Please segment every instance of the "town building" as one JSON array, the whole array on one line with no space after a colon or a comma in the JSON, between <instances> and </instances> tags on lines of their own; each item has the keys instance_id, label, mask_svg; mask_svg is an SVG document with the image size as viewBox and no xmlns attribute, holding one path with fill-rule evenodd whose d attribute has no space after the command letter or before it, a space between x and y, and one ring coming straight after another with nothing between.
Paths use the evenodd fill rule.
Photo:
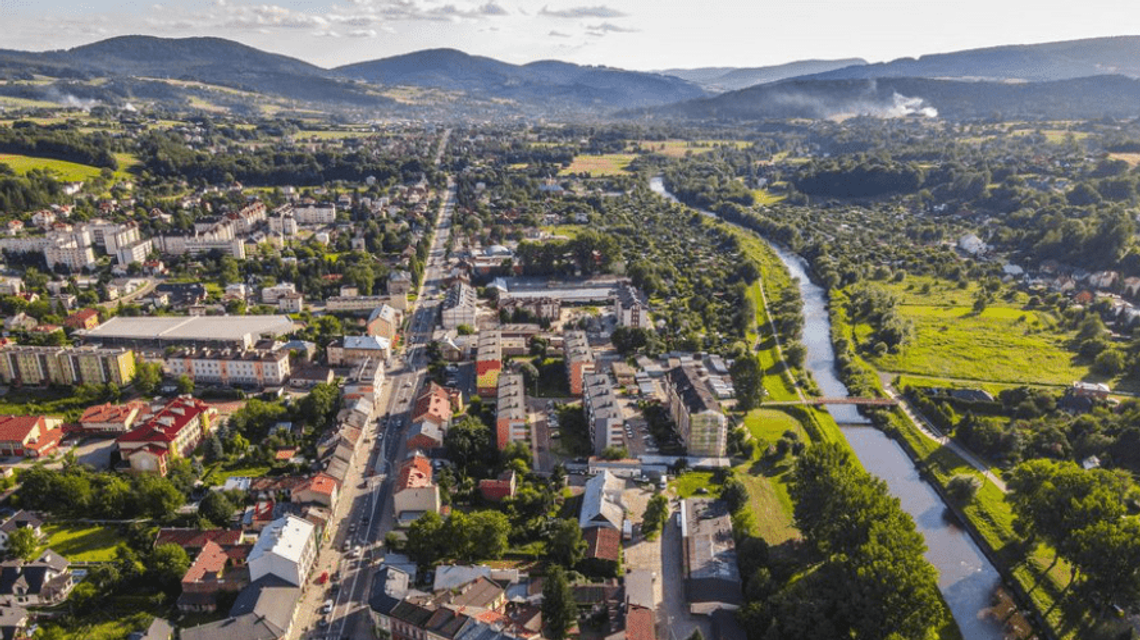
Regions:
<instances>
[{"instance_id":1,"label":"town building","mask_svg":"<svg viewBox=\"0 0 1140 640\"><path fill-rule=\"evenodd\" d=\"M679 515L683 554L683 570L686 598L690 605L690 613L710 615L718 609L735 610L741 606L743 600L731 519L726 502L706 499L690 498L682 501Z\"/></svg>"},{"instance_id":2,"label":"town building","mask_svg":"<svg viewBox=\"0 0 1140 640\"><path fill-rule=\"evenodd\" d=\"M649 329L653 328L648 301L645 295L638 289L628 282L623 282L617 288L614 303L615 315L618 326L634 328Z\"/></svg>"},{"instance_id":3,"label":"town building","mask_svg":"<svg viewBox=\"0 0 1140 640\"><path fill-rule=\"evenodd\" d=\"M529 443L530 439L530 431L525 398L524 375L515 373L500 375L498 385L496 411L496 442L499 450L504 450L510 442L517 442Z\"/></svg>"},{"instance_id":4,"label":"town building","mask_svg":"<svg viewBox=\"0 0 1140 640\"><path fill-rule=\"evenodd\" d=\"M677 427L681 439L689 456L724 457L727 445L727 419L720 406L719 402L703 377L695 366L686 365L672 368L664 378L665 391L670 415Z\"/></svg>"},{"instance_id":5,"label":"town building","mask_svg":"<svg viewBox=\"0 0 1140 640\"><path fill-rule=\"evenodd\" d=\"M42 527L44 523L40 516L34 513L22 510L21 509L7 518L0 526L0 552L8 549L8 536L19 529L27 528L31 530L36 540L42 539L43 534Z\"/></svg>"},{"instance_id":6,"label":"town building","mask_svg":"<svg viewBox=\"0 0 1140 640\"><path fill-rule=\"evenodd\" d=\"M564 353L570 391L573 396L581 396L583 392L584 377L593 372L595 367L595 356L589 344L587 336L584 331L575 330L566 332L564 336Z\"/></svg>"},{"instance_id":7,"label":"town building","mask_svg":"<svg viewBox=\"0 0 1140 640\"><path fill-rule=\"evenodd\" d=\"M398 310L388 304L384 304L373 310L367 322L366 334L370 336L386 338L391 344L395 342L403 320L403 314Z\"/></svg>"},{"instance_id":8,"label":"town building","mask_svg":"<svg viewBox=\"0 0 1140 640\"><path fill-rule=\"evenodd\" d=\"M325 473L318 473L295 487L291 493L291 501L295 503L315 503L334 510L339 496L340 482L335 478Z\"/></svg>"},{"instance_id":9,"label":"town building","mask_svg":"<svg viewBox=\"0 0 1140 640\"><path fill-rule=\"evenodd\" d=\"M120 387L129 384L135 376L135 355L132 350L121 348L101 348L93 346L75 347L45 347L5 344L0 347L0 379L6 384L30 385L35 386L48 384L69 385L86 384L101 385L112 383Z\"/></svg>"},{"instance_id":10,"label":"town building","mask_svg":"<svg viewBox=\"0 0 1140 640\"><path fill-rule=\"evenodd\" d=\"M165 477L170 457L189 455L211 428L212 421L217 412L214 408L202 401L189 396L181 396L173 400L152 414L139 426L115 439L122 459L128 463L132 473L156 473Z\"/></svg>"},{"instance_id":11,"label":"town building","mask_svg":"<svg viewBox=\"0 0 1140 640\"><path fill-rule=\"evenodd\" d=\"M327 361L330 366L349 366L358 365L366 359L385 362L391 357L391 342L385 338L370 336L346 336L331 343L327 348Z\"/></svg>"},{"instance_id":12,"label":"town building","mask_svg":"<svg viewBox=\"0 0 1140 640\"><path fill-rule=\"evenodd\" d=\"M251 546L247 544L222 544L211 540L206 542L198 552L193 561L181 580L181 593L176 603L179 610L186 613L216 612L219 593L238 592L249 584L249 570L246 562Z\"/></svg>"},{"instance_id":13,"label":"town building","mask_svg":"<svg viewBox=\"0 0 1140 640\"><path fill-rule=\"evenodd\" d=\"M454 329L462 325L476 327L477 307L477 295L475 289L467 284L460 282L452 285L447 291L441 306L441 324L446 329Z\"/></svg>"},{"instance_id":14,"label":"town building","mask_svg":"<svg viewBox=\"0 0 1140 640\"><path fill-rule=\"evenodd\" d=\"M318 204L309 204L294 206L293 211L293 216L299 225L311 225L315 226L324 225L330 225L335 223L337 210L335 203L322 203Z\"/></svg>"},{"instance_id":15,"label":"town building","mask_svg":"<svg viewBox=\"0 0 1140 640\"><path fill-rule=\"evenodd\" d=\"M506 312L509 317L513 317L516 311L521 311L537 320L552 321L558 320L561 316L562 300L550 297L535 297L531 298L510 298L500 299L498 305L500 312Z\"/></svg>"},{"instance_id":16,"label":"town building","mask_svg":"<svg viewBox=\"0 0 1140 640\"><path fill-rule=\"evenodd\" d=\"M426 511L439 512L442 505L438 485L434 484L431 464L427 457L416 451L399 464L396 479L396 483L393 492L394 510L397 517L401 522L412 522Z\"/></svg>"},{"instance_id":17,"label":"town building","mask_svg":"<svg viewBox=\"0 0 1140 640\"><path fill-rule=\"evenodd\" d=\"M454 412L462 409L460 392L440 386L434 382L429 381L417 397L411 413L411 422L429 421L445 429L450 426Z\"/></svg>"},{"instance_id":18,"label":"town building","mask_svg":"<svg viewBox=\"0 0 1140 640\"><path fill-rule=\"evenodd\" d=\"M262 288L261 293L261 299L264 304L272 305L276 305L279 298L285 295L296 293L296 285L290 282L286 282Z\"/></svg>"},{"instance_id":19,"label":"town building","mask_svg":"<svg viewBox=\"0 0 1140 640\"><path fill-rule=\"evenodd\" d=\"M477 392L480 397L490 398L498 394L498 379L503 366L502 360L503 356L501 333L497 329L479 332L476 353L476 378Z\"/></svg>"},{"instance_id":20,"label":"town building","mask_svg":"<svg viewBox=\"0 0 1140 640\"><path fill-rule=\"evenodd\" d=\"M197 383L218 384L229 386L262 387L283 385L290 377L290 352L285 349L249 349L245 350L200 348L188 348L172 353L164 358L164 368L169 377L178 378L185 374Z\"/></svg>"},{"instance_id":21,"label":"town building","mask_svg":"<svg viewBox=\"0 0 1140 640\"><path fill-rule=\"evenodd\" d=\"M254 581L242 589L229 612L229 617L222 620L184 629L179 632L180 640L280 640L288 636L293 625L301 595L301 589L273 575L269 575Z\"/></svg>"},{"instance_id":22,"label":"town building","mask_svg":"<svg viewBox=\"0 0 1140 640\"><path fill-rule=\"evenodd\" d=\"M583 389L583 407L586 415L588 428L595 455L601 456L607 447L621 446L623 442L624 416L615 391L612 379L607 374L586 374Z\"/></svg>"},{"instance_id":23,"label":"town building","mask_svg":"<svg viewBox=\"0 0 1140 640\"><path fill-rule=\"evenodd\" d=\"M274 576L292 585L299 587L304 585L318 553L318 542L314 525L304 519L291 515L287 515L274 521L264 528L249 555L248 561L251 581L256 581L266 576Z\"/></svg>"},{"instance_id":24,"label":"town building","mask_svg":"<svg viewBox=\"0 0 1140 640\"><path fill-rule=\"evenodd\" d=\"M600 527L612 529L620 534L624 525L624 508L621 497L625 487L625 481L607 471L603 471L586 481L579 518L579 526L584 532L592 528Z\"/></svg>"},{"instance_id":25,"label":"town building","mask_svg":"<svg viewBox=\"0 0 1140 640\"><path fill-rule=\"evenodd\" d=\"M369 313L387 303L393 302L393 306L399 307L392 298L385 296L370 295L368 296L332 296L326 299L325 305L328 312L341 313Z\"/></svg>"},{"instance_id":26,"label":"town building","mask_svg":"<svg viewBox=\"0 0 1140 640\"><path fill-rule=\"evenodd\" d=\"M56 451L63 436L61 419L43 416L23 416L1 415L0 420L0 456L36 458L46 456Z\"/></svg>"},{"instance_id":27,"label":"town building","mask_svg":"<svg viewBox=\"0 0 1140 640\"><path fill-rule=\"evenodd\" d=\"M99 325L99 313L97 309L88 308L76 312L64 319L64 326L73 329L92 329Z\"/></svg>"},{"instance_id":28,"label":"town building","mask_svg":"<svg viewBox=\"0 0 1140 640\"><path fill-rule=\"evenodd\" d=\"M397 269L389 272L387 283L387 291L390 296L406 296L411 292L414 284L410 273L403 270Z\"/></svg>"},{"instance_id":29,"label":"town building","mask_svg":"<svg viewBox=\"0 0 1140 640\"><path fill-rule=\"evenodd\" d=\"M279 297L277 301L277 310L285 313L299 313L304 310L304 296L299 293L288 293Z\"/></svg>"},{"instance_id":30,"label":"town building","mask_svg":"<svg viewBox=\"0 0 1140 640\"><path fill-rule=\"evenodd\" d=\"M168 347L202 347L250 349L261 339L273 338L294 332L294 322L286 315L243 315L235 316L138 317L115 316L95 329L80 332L84 342L147 349L164 349Z\"/></svg>"},{"instance_id":31,"label":"town building","mask_svg":"<svg viewBox=\"0 0 1140 640\"><path fill-rule=\"evenodd\" d=\"M79 423L84 432L107 433L124 433L130 430L136 422L150 413L149 408L144 402L130 402L117 405L109 403L87 407L80 418Z\"/></svg>"}]
</instances>

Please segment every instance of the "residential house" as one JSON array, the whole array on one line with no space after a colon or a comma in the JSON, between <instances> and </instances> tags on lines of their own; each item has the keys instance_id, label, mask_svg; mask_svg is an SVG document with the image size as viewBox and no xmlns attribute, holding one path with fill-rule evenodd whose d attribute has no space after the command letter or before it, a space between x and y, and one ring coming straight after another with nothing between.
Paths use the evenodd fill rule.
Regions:
<instances>
[{"instance_id":1,"label":"residential house","mask_svg":"<svg viewBox=\"0 0 1140 640\"><path fill-rule=\"evenodd\" d=\"M391 343L395 342L401 325L403 321L403 314L392 306L385 304L372 311L367 322L366 335L385 338Z\"/></svg>"},{"instance_id":2,"label":"residential house","mask_svg":"<svg viewBox=\"0 0 1140 640\"><path fill-rule=\"evenodd\" d=\"M22 510L19 510L0 525L0 550L7 550L8 540L9 535L19 529L27 528L31 530L37 539L42 538L42 527L44 523L38 514Z\"/></svg>"},{"instance_id":3,"label":"residential house","mask_svg":"<svg viewBox=\"0 0 1140 640\"><path fill-rule=\"evenodd\" d=\"M56 604L65 600L74 585L69 560L50 549L46 549L32 563L16 559L0 563L0 605L21 607L48 605Z\"/></svg>"},{"instance_id":4,"label":"residential house","mask_svg":"<svg viewBox=\"0 0 1140 640\"><path fill-rule=\"evenodd\" d=\"M624 524L624 508L622 502L622 493L625 487L625 481L604 470L603 472L590 478L586 483L579 518L579 526L584 532L591 528L601 527L613 529L620 534Z\"/></svg>"},{"instance_id":5,"label":"residential house","mask_svg":"<svg viewBox=\"0 0 1140 640\"><path fill-rule=\"evenodd\" d=\"M293 489L290 500L295 503L313 503L325 506L330 509L334 509L339 495L340 482L326 473L318 473Z\"/></svg>"},{"instance_id":6,"label":"residential house","mask_svg":"<svg viewBox=\"0 0 1140 640\"><path fill-rule=\"evenodd\" d=\"M512 470L507 470L500 474L497 478L480 480L478 487L479 492L483 499L489 502L500 502L505 499L514 496L517 490L517 480L516 473Z\"/></svg>"},{"instance_id":7,"label":"residential house","mask_svg":"<svg viewBox=\"0 0 1140 640\"><path fill-rule=\"evenodd\" d=\"M397 471L395 486L393 490L394 510L400 521L409 521L428 511L439 512L442 505L438 486L434 483L431 464L427 457L416 451L400 464Z\"/></svg>"},{"instance_id":8,"label":"residential house","mask_svg":"<svg viewBox=\"0 0 1140 640\"><path fill-rule=\"evenodd\" d=\"M20 416L0 415L0 456L37 458L50 455L56 451L63 436L60 419L43 416Z\"/></svg>"},{"instance_id":9,"label":"residential house","mask_svg":"<svg viewBox=\"0 0 1140 640\"><path fill-rule=\"evenodd\" d=\"M130 402L129 403L117 405L109 403L88 407L80 417L79 423L84 432L111 433L124 433L130 430L136 421L149 414L149 407L143 402Z\"/></svg>"},{"instance_id":10,"label":"residential house","mask_svg":"<svg viewBox=\"0 0 1140 640\"><path fill-rule=\"evenodd\" d=\"M178 609L184 613L211 612L216 611L218 594L225 592L237 592L249 584L249 571L246 560L251 547L247 545L228 545L224 546L213 541L207 541L194 559L181 581L182 592L177 602Z\"/></svg>"},{"instance_id":11,"label":"residential house","mask_svg":"<svg viewBox=\"0 0 1140 640\"><path fill-rule=\"evenodd\" d=\"M273 575L268 575L252 582L240 591L227 619L180 630L180 640L280 640L288 636L293 624L301 595L301 588Z\"/></svg>"},{"instance_id":12,"label":"residential house","mask_svg":"<svg viewBox=\"0 0 1140 640\"><path fill-rule=\"evenodd\" d=\"M437 384L429 381L428 385L424 388L418 396L412 410L410 419L413 423L425 420L431 421L445 429L452 423L453 411L460 410L458 392L452 391Z\"/></svg>"},{"instance_id":13,"label":"residential house","mask_svg":"<svg viewBox=\"0 0 1140 640\"><path fill-rule=\"evenodd\" d=\"M406 446L410 449L417 449L431 451L442 447L446 433L442 426L431 420L424 419L417 422L413 422L409 428L406 440Z\"/></svg>"},{"instance_id":14,"label":"residential house","mask_svg":"<svg viewBox=\"0 0 1140 640\"><path fill-rule=\"evenodd\" d=\"M73 329L92 329L99 325L99 313L96 309L87 308L79 311L67 317L64 321L64 326Z\"/></svg>"}]
</instances>

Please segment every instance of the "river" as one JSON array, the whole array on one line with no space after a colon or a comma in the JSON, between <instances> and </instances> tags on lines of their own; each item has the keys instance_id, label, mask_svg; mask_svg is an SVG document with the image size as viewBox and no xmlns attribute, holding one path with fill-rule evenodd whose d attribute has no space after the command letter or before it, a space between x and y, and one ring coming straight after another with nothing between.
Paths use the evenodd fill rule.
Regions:
<instances>
[{"instance_id":1,"label":"river","mask_svg":"<svg viewBox=\"0 0 1140 640\"><path fill-rule=\"evenodd\" d=\"M925 537L927 548L925 556L939 571L939 587L965 640L1001 640L1003 626L988 613L995 590L1000 582L1000 575L966 531L956 524L939 494L919 474L909 456L898 443L873 427L850 405L836 405L828 408L862 464L869 472L883 479L893 495L899 498L902 508L914 518L918 531ZM824 397L848 397L848 391L837 375L833 348L830 339L830 324L825 291L808 278L806 263L801 257L773 243L769 243L798 283L803 301L804 322L803 341L807 349L806 368L811 372ZM665 187L660 176L650 181L652 191L675 202L679 202ZM699 210L704 215L715 217L711 212Z\"/></svg>"}]
</instances>

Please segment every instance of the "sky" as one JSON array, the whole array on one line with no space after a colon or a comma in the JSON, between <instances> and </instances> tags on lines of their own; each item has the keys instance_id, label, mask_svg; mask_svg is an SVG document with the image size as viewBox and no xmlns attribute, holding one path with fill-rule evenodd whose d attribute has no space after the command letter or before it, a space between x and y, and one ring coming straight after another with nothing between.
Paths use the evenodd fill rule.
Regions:
<instances>
[{"instance_id":1,"label":"sky","mask_svg":"<svg viewBox=\"0 0 1140 640\"><path fill-rule=\"evenodd\" d=\"M68 48L118 35L141 34L169 37L218 36L276 53L292 56L326 68L432 48L449 47L518 64L546 58L640 70L677 68L766 66L799 60L860 57L872 62L1003 44L1021 44L1104 36L1140 34L1140 11L1122 10L1121 0L962 0L935 2L924 0L269 0L257 1L235 0L0 0L0 48L38 51Z\"/></svg>"}]
</instances>

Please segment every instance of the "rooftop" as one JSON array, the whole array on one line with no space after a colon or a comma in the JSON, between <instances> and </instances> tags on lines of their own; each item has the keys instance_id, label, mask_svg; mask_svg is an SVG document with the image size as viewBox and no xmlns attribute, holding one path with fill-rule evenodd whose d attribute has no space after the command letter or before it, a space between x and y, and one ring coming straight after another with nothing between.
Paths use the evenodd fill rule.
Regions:
<instances>
[{"instance_id":1,"label":"rooftop","mask_svg":"<svg viewBox=\"0 0 1140 640\"><path fill-rule=\"evenodd\" d=\"M295 324L289 317L280 315L259 316L132 317L117 316L97 327L83 333L86 339L94 341L111 338L174 341L244 341L267 334L276 336L292 332Z\"/></svg>"},{"instance_id":2,"label":"rooftop","mask_svg":"<svg viewBox=\"0 0 1140 640\"><path fill-rule=\"evenodd\" d=\"M252 561L268 554L277 555L293 562L300 562L307 543L314 534L314 525L304 519L290 515L274 521L263 530L248 558Z\"/></svg>"}]
</instances>

